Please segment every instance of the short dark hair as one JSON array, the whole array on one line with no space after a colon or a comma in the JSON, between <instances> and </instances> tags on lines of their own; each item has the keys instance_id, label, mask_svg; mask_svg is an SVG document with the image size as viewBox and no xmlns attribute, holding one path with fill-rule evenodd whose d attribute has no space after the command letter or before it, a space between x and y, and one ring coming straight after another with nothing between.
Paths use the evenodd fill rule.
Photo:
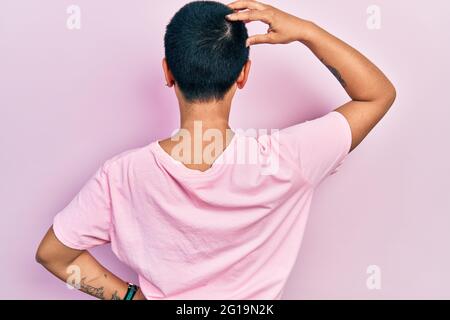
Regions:
<instances>
[{"instance_id":1,"label":"short dark hair","mask_svg":"<svg viewBox=\"0 0 450 320\"><path fill-rule=\"evenodd\" d=\"M199 101L222 100L231 87L236 81L249 57L249 48L245 47L248 36L247 29L244 22L231 22L225 19L226 14L234 13L232 9L223 4L213 1L195 1L186 5L178 11L167 26L165 37L165 54L168 65L185 99L190 102Z\"/></svg>"}]
</instances>

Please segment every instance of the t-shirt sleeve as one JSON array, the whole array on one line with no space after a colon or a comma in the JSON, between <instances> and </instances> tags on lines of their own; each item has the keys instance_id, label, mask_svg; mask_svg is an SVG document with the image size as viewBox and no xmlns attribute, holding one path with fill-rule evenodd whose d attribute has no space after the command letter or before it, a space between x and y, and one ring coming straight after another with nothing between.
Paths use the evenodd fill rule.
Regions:
<instances>
[{"instance_id":1,"label":"t-shirt sleeve","mask_svg":"<svg viewBox=\"0 0 450 320\"><path fill-rule=\"evenodd\" d=\"M67 206L54 217L53 225L53 229L56 236L63 244L71 248L79 250L84 250L110 242L111 208L110 191L108 177L103 165L86 183L76 196Z\"/></svg>"},{"instance_id":2,"label":"t-shirt sleeve","mask_svg":"<svg viewBox=\"0 0 450 320\"><path fill-rule=\"evenodd\" d=\"M304 176L311 184L316 186L322 182L328 176L336 172L350 151L352 140L351 130L348 122L344 116L338 112L334 111L322 117L286 128L280 131L280 142L284 144L286 148L292 157L295 164L299 166Z\"/></svg>"}]
</instances>

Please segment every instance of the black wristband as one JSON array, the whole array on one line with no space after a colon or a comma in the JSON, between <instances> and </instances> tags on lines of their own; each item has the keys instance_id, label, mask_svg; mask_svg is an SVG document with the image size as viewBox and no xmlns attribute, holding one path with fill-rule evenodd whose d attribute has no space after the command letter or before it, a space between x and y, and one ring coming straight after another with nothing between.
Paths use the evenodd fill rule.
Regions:
<instances>
[{"instance_id":1,"label":"black wristband","mask_svg":"<svg viewBox=\"0 0 450 320\"><path fill-rule=\"evenodd\" d=\"M131 283L128 283L128 288L125 296L123 300L133 300L134 297L136 293L139 289L139 287Z\"/></svg>"}]
</instances>

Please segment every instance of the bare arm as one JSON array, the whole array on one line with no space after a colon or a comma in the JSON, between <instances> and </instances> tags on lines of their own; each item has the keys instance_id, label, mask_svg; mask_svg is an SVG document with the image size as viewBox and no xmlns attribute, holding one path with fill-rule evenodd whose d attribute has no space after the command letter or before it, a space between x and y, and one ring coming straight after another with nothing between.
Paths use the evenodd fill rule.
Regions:
<instances>
[{"instance_id":1,"label":"bare arm","mask_svg":"<svg viewBox=\"0 0 450 320\"><path fill-rule=\"evenodd\" d=\"M386 76L371 62L358 51L313 23L294 16L268 5L253 1L235 1L228 6L238 11L227 18L231 20L252 21L262 21L270 26L267 34L253 36L248 39L248 45L268 43L273 44L283 44L298 41L305 45L320 59L339 81L352 100L335 110L345 116L351 128L352 134L352 150L356 148L388 111L395 100L396 96L395 88Z\"/></svg>"},{"instance_id":2,"label":"bare arm","mask_svg":"<svg viewBox=\"0 0 450 320\"><path fill-rule=\"evenodd\" d=\"M52 228L50 228L41 243L36 254L36 260L41 264L49 271L61 280L66 282L71 275L67 270L80 270L79 284L79 289L84 292L99 299L106 300L121 300L125 296L128 286L126 282L120 279L101 265L88 251L83 251L71 249L60 242L56 237ZM145 298L140 290L135 295L135 300L145 300ZM68 267L75 267L73 269Z\"/></svg>"}]
</instances>

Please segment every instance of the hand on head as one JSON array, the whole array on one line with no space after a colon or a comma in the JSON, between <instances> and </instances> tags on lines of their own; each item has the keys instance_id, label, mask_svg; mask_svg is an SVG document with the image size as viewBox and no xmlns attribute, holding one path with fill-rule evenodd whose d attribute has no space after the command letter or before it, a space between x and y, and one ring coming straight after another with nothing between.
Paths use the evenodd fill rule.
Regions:
<instances>
[{"instance_id":1,"label":"hand on head","mask_svg":"<svg viewBox=\"0 0 450 320\"><path fill-rule=\"evenodd\" d=\"M302 40L304 37L304 31L303 25L305 21L297 17L280 10L272 6L251 0L238 0L227 5L236 12L225 17L230 21L243 21L246 23L257 21L263 22L269 26L267 33L252 36L247 39L247 46L258 44L286 44L295 41Z\"/></svg>"}]
</instances>

